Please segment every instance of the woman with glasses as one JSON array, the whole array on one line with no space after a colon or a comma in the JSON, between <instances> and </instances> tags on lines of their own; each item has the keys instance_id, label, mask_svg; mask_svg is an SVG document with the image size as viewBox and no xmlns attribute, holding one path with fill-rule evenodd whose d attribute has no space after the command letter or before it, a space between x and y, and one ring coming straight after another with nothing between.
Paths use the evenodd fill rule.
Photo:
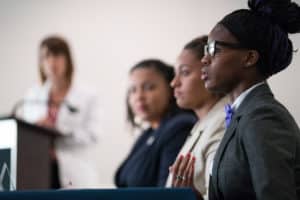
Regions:
<instances>
[{"instance_id":1,"label":"woman with glasses","mask_svg":"<svg viewBox=\"0 0 300 200\"><path fill-rule=\"evenodd\" d=\"M216 151L225 131L225 119L224 106L229 102L228 98L221 94L215 94L211 93L204 87L204 83L201 79L201 69L203 65L201 61L204 54L204 46L207 42L207 36L201 36L189 42L180 53L177 59L176 70L176 74L171 84L174 89L174 94L179 107L187 109L192 109L196 114L198 118L198 121L193 128L187 140L180 151L177 160L172 164L166 187L190 187L194 189L197 194L207 200L207 194L209 182L209 171Z\"/></svg>"},{"instance_id":2,"label":"woman with glasses","mask_svg":"<svg viewBox=\"0 0 300 200\"><path fill-rule=\"evenodd\" d=\"M227 107L227 129L216 154L213 165L209 190L209 200L230 200L234 199L253 200L284 200L293 200L300 199L300 131L295 121L286 108L275 99L267 83L268 78L288 67L292 60L293 52L293 45L287 34L300 32L300 7L289 0L248 0L249 9L243 9L232 12L223 18L211 31L208 38L208 43L205 48L206 54L203 58L202 79L205 83L205 87L210 91L229 94L233 104Z\"/></svg>"}]
</instances>

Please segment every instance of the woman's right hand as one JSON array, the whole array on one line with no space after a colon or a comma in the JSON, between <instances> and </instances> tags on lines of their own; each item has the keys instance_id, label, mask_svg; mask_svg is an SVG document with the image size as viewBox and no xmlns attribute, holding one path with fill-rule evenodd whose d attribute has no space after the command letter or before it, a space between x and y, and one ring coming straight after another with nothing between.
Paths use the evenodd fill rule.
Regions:
<instances>
[{"instance_id":1,"label":"woman's right hand","mask_svg":"<svg viewBox=\"0 0 300 200\"><path fill-rule=\"evenodd\" d=\"M190 154L192 153L188 153L186 156L180 155L172 166L170 166L170 172L173 176L172 177L172 187L188 187L192 188L196 195L198 200L202 200L203 199L201 194L197 191L194 185L193 177L194 177L195 157Z\"/></svg>"}]
</instances>

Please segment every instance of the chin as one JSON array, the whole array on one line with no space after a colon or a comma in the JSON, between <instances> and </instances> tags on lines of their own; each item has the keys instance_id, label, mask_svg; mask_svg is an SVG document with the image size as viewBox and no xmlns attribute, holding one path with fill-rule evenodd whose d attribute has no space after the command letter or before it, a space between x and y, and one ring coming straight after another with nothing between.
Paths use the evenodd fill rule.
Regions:
<instances>
[{"instance_id":1,"label":"chin","mask_svg":"<svg viewBox=\"0 0 300 200\"><path fill-rule=\"evenodd\" d=\"M181 108L185 108L186 104L187 103L181 100L177 99L176 102L177 105Z\"/></svg>"},{"instance_id":2,"label":"chin","mask_svg":"<svg viewBox=\"0 0 300 200\"><path fill-rule=\"evenodd\" d=\"M221 92L222 89L220 88L222 87L218 87L218 85L211 81L207 80L204 85L205 85L205 88L210 92L217 93Z\"/></svg>"},{"instance_id":3,"label":"chin","mask_svg":"<svg viewBox=\"0 0 300 200\"><path fill-rule=\"evenodd\" d=\"M176 104L180 107L185 103L183 102L181 102L183 101L177 98L176 100Z\"/></svg>"},{"instance_id":4,"label":"chin","mask_svg":"<svg viewBox=\"0 0 300 200\"><path fill-rule=\"evenodd\" d=\"M205 87L208 91L213 92L216 90L215 86L208 81L205 82Z\"/></svg>"},{"instance_id":5,"label":"chin","mask_svg":"<svg viewBox=\"0 0 300 200\"><path fill-rule=\"evenodd\" d=\"M148 116L144 114L139 114L137 115L140 119L145 120L149 119L148 118Z\"/></svg>"},{"instance_id":6,"label":"chin","mask_svg":"<svg viewBox=\"0 0 300 200\"><path fill-rule=\"evenodd\" d=\"M218 94L225 95L229 93L228 90L222 87L207 87L206 89L210 92L214 94Z\"/></svg>"},{"instance_id":7,"label":"chin","mask_svg":"<svg viewBox=\"0 0 300 200\"><path fill-rule=\"evenodd\" d=\"M188 102L178 101L176 102L178 106L179 107L183 109L192 109L189 103Z\"/></svg>"}]
</instances>

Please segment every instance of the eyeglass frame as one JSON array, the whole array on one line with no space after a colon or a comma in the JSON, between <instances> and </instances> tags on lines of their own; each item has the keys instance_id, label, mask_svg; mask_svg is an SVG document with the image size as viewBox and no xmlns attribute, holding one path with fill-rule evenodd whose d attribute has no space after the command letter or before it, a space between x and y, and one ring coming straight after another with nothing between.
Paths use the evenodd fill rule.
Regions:
<instances>
[{"instance_id":1,"label":"eyeglass frame","mask_svg":"<svg viewBox=\"0 0 300 200\"><path fill-rule=\"evenodd\" d=\"M216 45L218 45L226 47L233 49L249 49L244 47L241 44L237 43L228 43L228 42L212 40L213 41L208 42L204 47L204 53L205 57L207 55L211 55L209 56L214 57L216 53ZM211 51L210 53L210 49L212 49Z\"/></svg>"}]
</instances>

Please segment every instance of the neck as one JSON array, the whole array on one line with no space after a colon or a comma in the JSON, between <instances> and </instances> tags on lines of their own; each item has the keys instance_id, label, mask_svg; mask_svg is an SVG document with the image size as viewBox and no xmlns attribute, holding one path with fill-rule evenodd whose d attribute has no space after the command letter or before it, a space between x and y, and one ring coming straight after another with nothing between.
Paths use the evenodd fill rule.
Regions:
<instances>
[{"instance_id":1,"label":"neck","mask_svg":"<svg viewBox=\"0 0 300 200\"><path fill-rule=\"evenodd\" d=\"M51 85L50 92L50 96L49 98L51 102L56 102L54 103L59 104L64 101L66 95L69 89L70 83L69 85L67 81L60 81L62 82L56 81Z\"/></svg>"},{"instance_id":2,"label":"neck","mask_svg":"<svg viewBox=\"0 0 300 200\"><path fill-rule=\"evenodd\" d=\"M202 119L206 116L213 106L217 103L220 98L216 96L214 97L213 97L205 104L196 109L194 109L194 111L196 114L198 118L199 119L201 120Z\"/></svg>"},{"instance_id":3,"label":"neck","mask_svg":"<svg viewBox=\"0 0 300 200\"><path fill-rule=\"evenodd\" d=\"M52 82L51 89L50 89L52 93L57 94L66 93L68 91L70 84L65 80L61 80L63 81L56 81Z\"/></svg>"},{"instance_id":4,"label":"neck","mask_svg":"<svg viewBox=\"0 0 300 200\"><path fill-rule=\"evenodd\" d=\"M260 82L264 81L264 79L260 78L252 80L248 81L245 81L241 83L230 92L229 91L229 96L232 102L234 102L237 97L239 96L245 91L250 88L254 85Z\"/></svg>"},{"instance_id":5,"label":"neck","mask_svg":"<svg viewBox=\"0 0 300 200\"><path fill-rule=\"evenodd\" d=\"M150 125L152 129L157 129L159 127L160 121L158 120L154 120L150 122Z\"/></svg>"}]
</instances>

